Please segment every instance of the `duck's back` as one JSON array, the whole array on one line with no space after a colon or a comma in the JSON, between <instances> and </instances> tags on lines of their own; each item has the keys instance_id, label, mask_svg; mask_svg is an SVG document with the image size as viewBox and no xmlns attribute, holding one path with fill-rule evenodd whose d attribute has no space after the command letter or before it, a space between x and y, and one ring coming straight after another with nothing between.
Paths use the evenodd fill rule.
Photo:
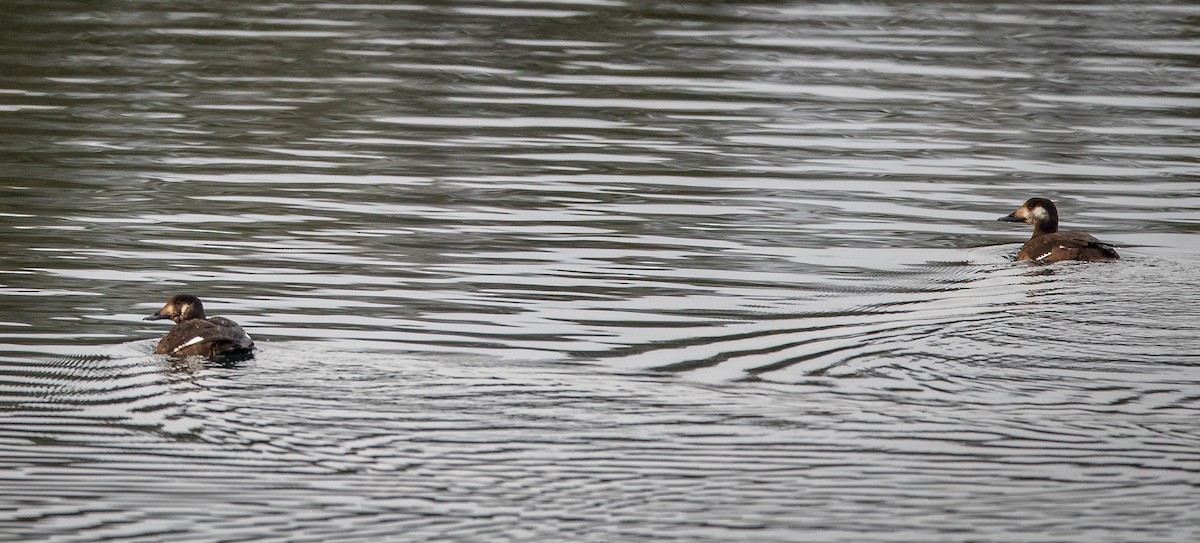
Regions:
<instances>
[{"instance_id":1,"label":"duck's back","mask_svg":"<svg viewBox=\"0 0 1200 543\"><path fill-rule=\"evenodd\" d=\"M214 317L210 319L192 319L181 322L171 329L156 347L156 353L177 356L201 356L209 358L235 357L249 354L254 346L253 341L245 331L233 321L220 317Z\"/></svg>"},{"instance_id":2,"label":"duck's back","mask_svg":"<svg viewBox=\"0 0 1200 543\"><path fill-rule=\"evenodd\" d=\"M1059 231L1034 237L1025 243L1018 255L1018 260L1035 260L1043 262L1055 262L1065 260L1100 261L1118 260L1120 256L1113 247L1084 232L1063 232Z\"/></svg>"}]
</instances>

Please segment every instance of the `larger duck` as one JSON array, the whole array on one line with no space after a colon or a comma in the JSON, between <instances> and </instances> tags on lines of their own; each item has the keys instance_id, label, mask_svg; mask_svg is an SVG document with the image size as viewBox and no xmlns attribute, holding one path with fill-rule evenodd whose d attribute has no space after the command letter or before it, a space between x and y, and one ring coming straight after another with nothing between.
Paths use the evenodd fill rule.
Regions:
<instances>
[{"instance_id":1,"label":"larger duck","mask_svg":"<svg viewBox=\"0 0 1200 543\"><path fill-rule=\"evenodd\" d=\"M1012 213L997 220L1008 222L1022 222L1032 225L1034 230L1032 236L1023 246L1017 255L1017 261L1030 260L1041 262L1054 262L1066 260L1095 261L1112 261L1120 258L1114 247L1084 232L1058 230L1059 216L1055 205L1051 200L1044 198L1031 198Z\"/></svg>"},{"instance_id":2,"label":"larger duck","mask_svg":"<svg viewBox=\"0 0 1200 543\"><path fill-rule=\"evenodd\" d=\"M201 300L193 295L180 294L171 297L161 309L143 320L172 320L176 324L157 345L155 353L176 356L200 356L211 359L222 360L247 357L253 352L254 344L249 335L234 321L221 317L207 318Z\"/></svg>"}]
</instances>

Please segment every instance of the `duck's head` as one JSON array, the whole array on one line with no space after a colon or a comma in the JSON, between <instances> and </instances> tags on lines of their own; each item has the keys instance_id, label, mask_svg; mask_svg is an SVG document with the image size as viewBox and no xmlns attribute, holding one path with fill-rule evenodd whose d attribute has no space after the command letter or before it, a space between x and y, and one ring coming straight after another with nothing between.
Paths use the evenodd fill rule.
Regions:
<instances>
[{"instance_id":1,"label":"duck's head","mask_svg":"<svg viewBox=\"0 0 1200 543\"><path fill-rule=\"evenodd\" d=\"M183 294L179 294L171 297L162 308L152 315L143 320L157 320L168 319L178 323L192 319L205 319L205 313L200 299L195 296Z\"/></svg>"},{"instance_id":2,"label":"duck's head","mask_svg":"<svg viewBox=\"0 0 1200 543\"><path fill-rule=\"evenodd\" d=\"M1022 222L1034 226L1034 235L1053 233L1057 231L1059 219L1055 204L1050 199L1035 197L1028 200L1014 212L997 220L1011 222Z\"/></svg>"}]
</instances>

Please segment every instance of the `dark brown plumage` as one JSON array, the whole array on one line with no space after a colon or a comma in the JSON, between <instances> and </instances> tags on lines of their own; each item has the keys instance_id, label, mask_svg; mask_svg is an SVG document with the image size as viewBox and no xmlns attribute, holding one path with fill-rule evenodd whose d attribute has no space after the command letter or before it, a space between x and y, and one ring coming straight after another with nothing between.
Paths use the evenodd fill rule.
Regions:
<instances>
[{"instance_id":1,"label":"dark brown plumage","mask_svg":"<svg viewBox=\"0 0 1200 543\"><path fill-rule=\"evenodd\" d=\"M206 318L202 303L197 297L183 294L171 297L163 308L143 320L157 320L168 319L177 323L157 345L155 353L176 356L200 356L212 359L222 359L239 358L250 355L255 347L251 338L237 323L222 317Z\"/></svg>"},{"instance_id":2,"label":"dark brown plumage","mask_svg":"<svg viewBox=\"0 0 1200 543\"><path fill-rule=\"evenodd\" d=\"M1031 198L1013 213L998 219L1007 222L1022 222L1032 225L1034 229L1032 236L1023 246L1017 255L1017 260L1034 260L1040 262L1054 262L1066 260L1097 261L1112 261L1120 258L1114 247L1084 232L1060 232L1058 228L1059 216L1055 205L1051 200L1044 198Z\"/></svg>"}]
</instances>

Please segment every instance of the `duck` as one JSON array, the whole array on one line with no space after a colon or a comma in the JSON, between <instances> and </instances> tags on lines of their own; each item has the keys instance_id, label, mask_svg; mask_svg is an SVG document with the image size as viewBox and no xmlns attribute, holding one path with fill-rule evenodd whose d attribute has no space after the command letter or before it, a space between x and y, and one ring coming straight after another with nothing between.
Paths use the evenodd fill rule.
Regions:
<instances>
[{"instance_id":1,"label":"duck","mask_svg":"<svg viewBox=\"0 0 1200 543\"><path fill-rule=\"evenodd\" d=\"M155 353L180 357L197 356L217 360L223 360L244 358L252 354L254 347L253 339L235 322L223 317L207 318L202 302L198 297L187 294L178 294L171 297L161 309L142 320L171 320L177 324L157 343Z\"/></svg>"},{"instance_id":2,"label":"duck","mask_svg":"<svg viewBox=\"0 0 1200 543\"><path fill-rule=\"evenodd\" d=\"M1017 254L1017 261L1029 260L1046 263L1070 260L1102 262L1118 260L1120 257L1113 245L1101 241L1089 234L1078 231L1058 231L1059 217L1055 204L1047 198L1034 197L1028 200L1014 212L996 220L1007 222L1023 222L1033 226L1033 234Z\"/></svg>"}]
</instances>

